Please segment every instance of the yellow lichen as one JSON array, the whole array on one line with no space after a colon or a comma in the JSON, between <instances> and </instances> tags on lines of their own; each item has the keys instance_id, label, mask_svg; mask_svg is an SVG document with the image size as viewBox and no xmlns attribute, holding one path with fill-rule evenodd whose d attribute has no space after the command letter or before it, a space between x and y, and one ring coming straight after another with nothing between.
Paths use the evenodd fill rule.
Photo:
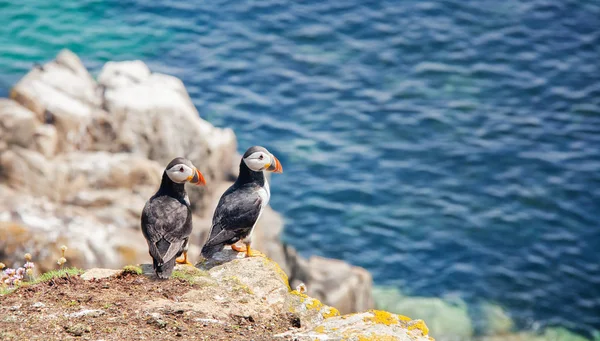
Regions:
<instances>
[{"instance_id":1,"label":"yellow lichen","mask_svg":"<svg viewBox=\"0 0 600 341\"><path fill-rule=\"evenodd\" d=\"M326 333L325 332L325 327L323 326L319 326L314 329L314 332L322 334Z\"/></svg>"},{"instance_id":2,"label":"yellow lichen","mask_svg":"<svg viewBox=\"0 0 600 341\"><path fill-rule=\"evenodd\" d=\"M303 301L309 298L309 296L303 293L301 293L296 290L292 290L291 292L290 290L290 294L297 296L301 298L301 302L305 302Z\"/></svg>"},{"instance_id":3,"label":"yellow lichen","mask_svg":"<svg viewBox=\"0 0 600 341\"><path fill-rule=\"evenodd\" d=\"M379 335L372 333L369 335L358 335L358 341L396 341L399 339L394 336L388 335Z\"/></svg>"},{"instance_id":4,"label":"yellow lichen","mask_svg":"<svg viewBox=\"0 0 600 341\"><path fill-rule=\"evenodd\" d=\"M335 308L333 307L329 307L328 311L323 313L322 314L323 318L327 319L328 318L338 316L340 316L340 312Z\"/></svg>"},{"instance_id":5,"label":"yellow lichen","mask_svg":"<svg viewBox=\"0 0 600 341\"><path fill-rule=\"evenodd\" d=\"M412 320L411 318L403 315L398 315L396 316L400 319L399 320L406 322L408 322Z\"/></svg>"},{"instance_id":6,"label":"yellow lichen","mask_svg":"<svg viewBox=\"0 0 600 341\"><path fill-rule=\"evenodd\" d=\"M306 308L309 310L313 310L312 309L316 310L320 310L323 306L323 305L319 300L312 298L309 300L311 301L306 304Z\"/></svg>"},{"instance_id":7,"label":"yellow lichen","mask_svg":"<svg viewBox=\"0 0 600 341\"><path fill-rule=\"evenodd\" d=\"M371 317L365 317L363 320L366 322L371 322L377 324L382 324L387 325L398 324L399 322L398 317L394 314L385 311L375 310L369 310L368 312L372 313L374 315Z\"/></svg>"},{"instance_id":8,"label":"yellow lichen","mask_svg":"<svg viewBox=\"0 0 600 341\"><path fill-rule=\"evenodd\" d=\"M415 320L408 323L407 329L412 330L417 329L421 331L424 336L428 335L429 331L429 330L424 321L422 320Z\"/></svg>"}]
</instances>

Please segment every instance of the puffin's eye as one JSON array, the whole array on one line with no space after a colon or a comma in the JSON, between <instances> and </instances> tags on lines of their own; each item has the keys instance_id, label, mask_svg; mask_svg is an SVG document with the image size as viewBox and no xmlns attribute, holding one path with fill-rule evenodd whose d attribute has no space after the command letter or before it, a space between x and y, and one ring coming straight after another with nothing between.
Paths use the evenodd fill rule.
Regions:
<instances>
[{"instance_id":1,"label":"puffin's eye","mask_svg":"<svg viewBox=\"0 0 600 341\"><path fill-rule=\"evenodd\" d=\"M259 160L263 160L263 158L264 158L262 154L259 156Z\"/></svg>"},{"instance_id":2,"label":"puffin's eye","mask_svg":"<svg viewBox=\"0 0 600 341\"><path fill-rule=\"evenodd\" d=\"M182 167L180 167L179 171L182 172L184 172L184 168Z\"/></svg>"}]
</instances>

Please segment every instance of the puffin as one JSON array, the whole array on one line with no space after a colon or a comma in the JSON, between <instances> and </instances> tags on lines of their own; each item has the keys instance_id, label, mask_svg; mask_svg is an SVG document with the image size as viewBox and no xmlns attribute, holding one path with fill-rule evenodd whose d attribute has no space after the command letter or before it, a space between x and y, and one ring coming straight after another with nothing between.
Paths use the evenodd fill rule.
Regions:
<instances>
[{"instance_id":1,"label":"puffin","mask_svg":"<svg viewBox=\"0 0 600 341\"><path fill-rule=\"evenodd\" d=\"M201 172L188 160L178 156L169 163L163 173L159 189L146 203L141 215L141 229L149 248L149 253L153 260L153 268L158 278L165 279L170 277L176 263L192 265L187 259L187 253L190 235L192 231L192 212L189 199L184 187L186 182L198 185L206 185L205 180ZM183 259L176 258L183 254Z\"/></svg>"},{"instance_id":2,"label":"puffin","mask_svg":"<svg viewBox=\"0 0 600 341\"><path fill-rule=\"evenodd\" d=\"M270 190L268 182L265 178L264 171L282 173L282 166L278 159L265 148L260 146L252 146L245 152L240 163L239 176L233 185L227 189L221 197L215 210L212 221L212 225L209 235L201 251L202 258L208 259L223 249L225 245L231 245L232 249L238 252L245 252L246 257L251 257L251 243L252 233L257 222L270 198ZM236 246L237 241L242 241L245 247Z\"/></svg>"}]
</instances>

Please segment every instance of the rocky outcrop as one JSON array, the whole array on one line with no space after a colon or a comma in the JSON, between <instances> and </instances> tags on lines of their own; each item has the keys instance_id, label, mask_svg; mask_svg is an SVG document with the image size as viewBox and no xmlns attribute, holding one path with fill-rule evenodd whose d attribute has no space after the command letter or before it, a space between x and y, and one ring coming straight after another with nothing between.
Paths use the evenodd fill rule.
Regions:
<instances>
[{"instance_id":1,"label":"rocky outcrop","mask_svg":"<svg viewBox=\"0 0 600 341\"><path fill-rule=\"evenodd\" d=\"M59 255L59 245L68 244L68 264L86 268L96 266L113 268L148 261L147 248L139 229L139 217L145 201L156 191L164 165L175 156L186 156L201 169L209 185L205 187L190 187L189 192L194 211L194 233L190 250L191 258L199 254L199 249L208 232L213 211L220 196L234 177L239 158L235 134L229 129L216 128L201 118L181 81L175 77L152 72L142 61L108 62L95 80L75 54L63 50L53 61L34 68L13 87L10 99L0 99L0 259L9 266L19 261L25 252L31 253L42 269L50 269ZM310 294L346 313L372 308L371 276L364 270L336 260L314 257L308 260L299 256L293 248L282 244L279 238L284 222L275 211L268 209L262 216L255 234L255 246L279 263L290 276L293 287L304 282Z\"/></svg>"},{"instance_id":2,"label":"rocky outcrop","mask_svg":"<svg viewBox=\"0 0 600 341\"><path fill-rule=\"evenodd\" d=\"M322 303L316 299L290 288L287 275L276 263L260 253L248 259L244 255L228 248L216 255L214 259L201 262L194 267L177 265L175 272L176 278L182 278L196 285L176 299L160 297L140 303L140 314L145 314L160 320L163 315L173 312L184 315L200 316L202 321L209 319L212 323L225 324L231 316L244 316L259 320L275 319L283 312L289 312L298 319L296 327L288 331L274 335L272 339L303 340L417 340L428 341L433 340L428 334L428 328L422 320L413 320L405 316L374 310L341 316L338 310ZM92 269L81 276L91 281L120 274L114 270L101 269ZM154 277L151 264L141 266L143 274L150 277Z\"/></svg>"}]
</instances>

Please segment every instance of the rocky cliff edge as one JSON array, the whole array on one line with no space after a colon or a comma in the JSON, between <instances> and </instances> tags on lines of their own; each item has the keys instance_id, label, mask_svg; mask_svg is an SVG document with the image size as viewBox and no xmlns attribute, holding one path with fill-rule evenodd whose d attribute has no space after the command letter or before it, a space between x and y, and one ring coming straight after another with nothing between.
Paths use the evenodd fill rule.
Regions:
<instances>
[{"instance_id":1,"label":"rocky cliff edge","mask_svg":"<svg viewBox=\"0 0 600 341\"><path fill-rule=\"evenodd\" d=\"M167 340L185 339L190 340L343 340L430 341L427 327L422 320L413 320L405 316L373 310L341 316L338 310L289 287L287 274L273 261L259 253L250 258L243 258L243 254L227 249L208 262L201 262L194 267L178 265L172 278L166 282L155 279L150 265L128 266L123 270L91 269L79 276L52 279L46 282L22 287L0 298L0 310L4 327L0 332L2 339L11 340L31 339L60 340L78 337L94 340L156 339Z\"/></svg>"}]
</instances>

